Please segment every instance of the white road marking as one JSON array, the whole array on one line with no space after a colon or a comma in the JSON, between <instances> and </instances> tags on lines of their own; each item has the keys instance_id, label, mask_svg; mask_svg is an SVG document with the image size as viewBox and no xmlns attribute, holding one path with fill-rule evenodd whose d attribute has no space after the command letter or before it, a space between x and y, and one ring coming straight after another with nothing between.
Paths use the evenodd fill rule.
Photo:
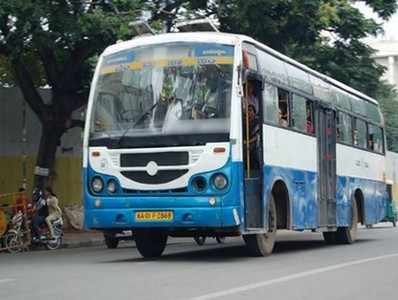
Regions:
<instances>
[{"instance_id":1,"label":"white road marking","mask_svg":"<svg viewBox=\"0 0 398 300\"><path fill-rule=\"evenodd\" d=\"M10 278L6 278L4 279L0 279L0 285L2 283L6 283L15 281L15 279Z\"/></svg>"},{"instance_id":2,"label":"white road marking","mask_svg":"<svg viewBox=\"0 0 398 300\"><path fill-rule=\"evenodd\" d=\"M191 300L207 300L214 299L231 295L255 289L289 281L309 276L327 272L356 265L362 264L366 263L380 260L394 257L398 257L398 253L391 254L385 255L375 257L347 262L320 268L313 269L308 271L301 272L294 274L273 279L246 285L222 291L207 294L197 297L191 298Z\"/></svg>"}]
</instances>

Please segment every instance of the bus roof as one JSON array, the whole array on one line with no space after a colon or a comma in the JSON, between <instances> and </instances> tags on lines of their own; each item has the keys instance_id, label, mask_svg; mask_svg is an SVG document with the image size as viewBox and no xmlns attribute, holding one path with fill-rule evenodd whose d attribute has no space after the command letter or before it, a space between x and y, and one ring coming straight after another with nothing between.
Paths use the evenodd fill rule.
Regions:
<instances>
[{"instance_id":1,"label":"bus roof","mask_svg":"<svg viewBox=\"0 0 398 300\"><path fill-rule=\"evenodd\" d=\"M105 49L103 55L107 55L134 47L155 44L184 41L187 42L210 42L231 45L236 45L243 42L247 42L255 45L270 54L320 79L334 86L374 104L378 106L378 102L374 99L328 76L314 70L303 64L302 64L259 42L250 37L244 35L216 32L189 32L185 33L168 33L155 35L141 36L135 38L131 40L122 42L112 45Z\"/></svg>"}]
</instances>

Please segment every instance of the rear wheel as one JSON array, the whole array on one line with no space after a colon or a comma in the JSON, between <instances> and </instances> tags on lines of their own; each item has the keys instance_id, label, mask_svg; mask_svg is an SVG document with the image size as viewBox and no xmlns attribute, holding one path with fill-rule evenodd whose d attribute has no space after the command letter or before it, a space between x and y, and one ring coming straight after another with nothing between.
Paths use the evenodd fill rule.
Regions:
<instances>
[{"instance_id":1,"label":"rear wheel","mask_svg":"<svg viewBox=\"0 0 398 300\"><path fill-rule=\"evenodd\" d=\"M21 252L23 249L23 242L21 236L16 232L12 231L7 233L4 239L5 246L8 252L10 253L14 253Z\"/></svg>"},{"instance_id":2,"label":"rear wheel","mask_svg":"<svg viewBox=\"0 0 398 300\"><path fill-rule=\"evenodd\" d=\"M48 240L48 241L45 245L48 250L56 250L60 248L62 244L62 238L60 237L57 238Z\"/></svg>"},{"instance_id":3,"label":"rear wheel","mask_svg":"<svg viewBox=\"0 0 398 300\"><path fill-rule=\"evenodd\" d=\"M206 236L194 236L194 239L196 243L200 246L204 245L206 240Z\"/></svg>"},{"instance_id":4,"label":"rear wheel","mask_svg":"<svg viewBox=\"0 0 398 300\"><path fill-rule=\"evenodd\" d=\"M358 213L357 204L355 200L352 203L352 213L351 226L349 227L339 227L337 231L336 232L336 241L337 243L346 244L350 244L355 242L357 238L358 224Z\"/></svg>"},{"instance_id":5,"label":"rear wheel","mask_svg":"<svg viewBox=\"0 0 398 300\"><path fill-rule=\"evenodd\" d=\"M143 232L136 232L134 235L137 248L141 255L145 258L151 258L160 257L164 250L167 243L168 235L158 232L149 232L145 231Z\"/></svg>"},{"instance_id":6,"label":"rear wheel","mask_svg":"<svg viewBox=\"0 0 398 300\"><path fill-rule=\"evenodd\" d=\"M267 256L271 254L273 250L275 242L276 237L277 225L277 218L275 202L273 197L271 196L268 208L268 229L267 233L263 234L259 234L245 235L243 237L247 248L250 255L255 256Z\"/></svg>"}]
</instances>

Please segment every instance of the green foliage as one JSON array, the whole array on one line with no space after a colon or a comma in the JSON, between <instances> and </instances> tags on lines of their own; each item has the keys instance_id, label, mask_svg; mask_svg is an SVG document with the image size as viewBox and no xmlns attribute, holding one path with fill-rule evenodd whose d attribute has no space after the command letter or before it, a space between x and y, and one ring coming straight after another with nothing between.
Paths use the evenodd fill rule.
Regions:
<instances>
[{"instance_id":1,"label":"green foliage","mask_svg":"<svg viewBox=\"0 0 398 300\"><path fill-rule=\"evenodd\" d=\"M117 39L131 38L131 34L128 28L128 22L135 18L142 6L142 1L114 0L112 6L106 1L66 1L56 0L52 1L40 0L13 0L13 1L0 1L0 52L7 60L8 64L1 63L2 75L10 79L14 78L12 68L7 68L7 66L23 63L29 66L29 72L37 85L47 83L54 87L71 85L64 88L76 90L87 87L92 74L89 62L90 57L100 53L109 45L115 43ZM76 62L75 71L73 75L74 79L68 82L63 81L61 77L70 68L70 64ZM51 75L50 68L54 71Z\"/></svg>"},{"instance_id":2,"label":"green foliage","mask_svg":"<svg viewBox=\"0 0 398 300\"><path fill-rule=\"evenodd\" d=\"M161 7L169 11L174 18L188 15L207 16L213 17L219 21L221 31L246 34L287 55L315 69L349 85L361 91L370 96L375 96L375 92L381 84L380 78L384 70L381 66L377 65L372 58L373 50L361 41L367 35L375 35L383 29L372 19L366 18L353 4L360 1L340 0L252 0L181 1L149 1L157 4L152 6L153 20L166 20L171 14L157 13ZM367 0L366 2L382 19L388 19L397 9L397 1L391 0Z\"/></svg>"},{"instance_id":3,"label":"green foliage","mask_svg":"<svg viewBox=\"0 0 398 300\"><path fill-rule=\"evenodd\" d=\"M398 152L398 90L394 89L389 85L384 83L382 86L380 86L377 92L377 97L385 119L385 123L387 142L387 149L391 151Z\"/></svg>"}]
</instances>

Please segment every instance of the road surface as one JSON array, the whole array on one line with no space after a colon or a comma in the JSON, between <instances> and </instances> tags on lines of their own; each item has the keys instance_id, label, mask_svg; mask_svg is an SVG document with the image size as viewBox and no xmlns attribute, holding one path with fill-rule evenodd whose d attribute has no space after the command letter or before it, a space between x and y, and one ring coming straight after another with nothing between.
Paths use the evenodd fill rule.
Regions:
<instances>
[{"instance_id":1,"label":"road surface","mask_svg":"<svg viewBox=\"0 0 398 300\"><path fill-rule=\"evenodd\" d=\"M133 242L125 243L117 249L111 250L101 247L28 252L15 255L0 253L0 300L37 299L43 300L78 299L114 300L119 299L186 299L190 300L225 299L290 299L316 300L335 299L398 299L398 230L386 222L372 229L360 229L359 234L359 241L352 245L342 245L334 246L326 245L319 233L298 233L282 232L279 236L274 255L264 258L253 258L246 255L244 245L240 238L227 239L225 244L217 245L214 239L209 239L204 246L197 246L191 239L183 240L172 240L161 259L145 260L138 254Z\"/></svg>"}]
</instances>

